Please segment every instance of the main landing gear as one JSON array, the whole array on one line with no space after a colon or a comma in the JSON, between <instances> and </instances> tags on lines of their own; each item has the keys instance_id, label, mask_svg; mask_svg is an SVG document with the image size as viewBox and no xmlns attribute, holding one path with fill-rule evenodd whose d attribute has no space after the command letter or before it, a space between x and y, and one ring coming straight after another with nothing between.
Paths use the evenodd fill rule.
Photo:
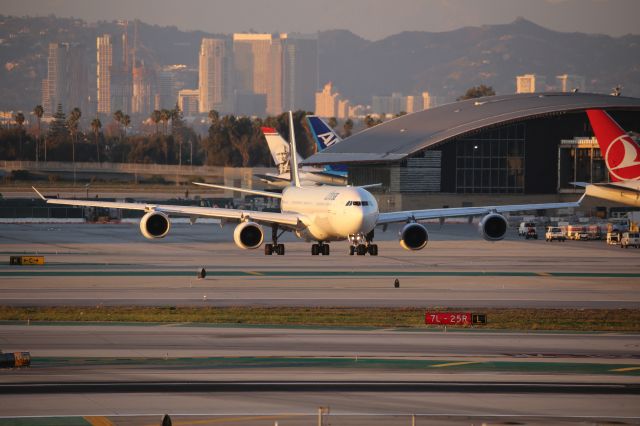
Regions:
<instances>
[{"instance_id":1,"label":"main landing gear","mask_svg":"<svg viewBox=\"0 0 640 426\"><path fill-rule=\"evenodd\" d=\"M369 254L372 256L378 256L378 245L373 243L374 232L373 230L366 234L355 234L349 236L349 240L351 244L349 251L349 255L364 255Z\"/></svg>"},{"instance_id":2,"label":"main landing gear","mask_svg":"<svg viewBox=\"0 0 640 426\"><path fill-rule=\"evenodd\" d=\"M285 232L284 230L278 234L278 225L274 224L272 227L272 239L273 243L265 244L265 255L270 255L274 254L279 255L285 255L285 248L284 244L278 244L277 241L280 236Z\"/></svg>"},{"instance_id":3,"label":"main landing gear","mask_svg":"<svg viewBox=\"0 0 640 426\"><path fill-rule=\"evenodd\" d=\"M322 243L324 242L320 242L317 244L312 244L311 250L311 254L315 256L320 255L320 254L326 256L330 254L330 246L327 244Z\"/></svg>"}]
</instances>

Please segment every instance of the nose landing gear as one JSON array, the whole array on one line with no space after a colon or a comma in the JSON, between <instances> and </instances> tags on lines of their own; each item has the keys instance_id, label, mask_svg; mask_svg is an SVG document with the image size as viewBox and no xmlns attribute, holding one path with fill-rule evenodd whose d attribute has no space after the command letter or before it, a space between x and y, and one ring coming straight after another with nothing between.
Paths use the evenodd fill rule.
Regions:
<instances>
[{"instance_id":1,"label":"nose landing gear","mask_svg":"<svg viewBox=\"0 0 640 426\"><path fill-rule=\"evenodd\" d=\"M374 232L373 230L366 234L354 234L349 236L349 241L351 244L349 251L349 255L366 255L367 253L373 256L378 256L378 245L373 243Z\"/></svg>"}]
</instances>

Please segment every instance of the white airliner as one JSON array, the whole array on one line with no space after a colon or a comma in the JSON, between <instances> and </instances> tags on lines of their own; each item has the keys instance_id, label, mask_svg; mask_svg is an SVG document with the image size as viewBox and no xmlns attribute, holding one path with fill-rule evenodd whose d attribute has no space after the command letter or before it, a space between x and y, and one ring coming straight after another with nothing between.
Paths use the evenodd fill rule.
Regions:
<instances>
[{"instance_id":1,"label":"white airliner","mask_svg":"<svg viewBox=\"0 0 640 426\"><path fill-rule=\"evenodd\" d=\"M145 211L140 223L141 234L149 239L164 238L170 230L170 215L219 218L226 222L231 221L238 222L234 231L234 241L238 247L245 249L257 249L264 243L264 225L272 228L272 242L265 245L265 255L285 254L285 246L277 241L282 232L291 231L298 237L308 242L314 242L311 248L312 255L329 255L329 242L347 240L350 244L350 254L364 255L368 253L374 256L378 254L378 246L373 243L374 228L392 223L405 223L399 233L399 240L402 247L408 250L421 250L428 244L428 229L417 221L434 218L484 216L479 224L479 231L486 240L495 241L503 239L507 229L507 221L501 213L518 211L578 207L581 202L513 205L480 207L447 208L380 213L375 197L363 187L319 186L301 187L299 177L292 117L290 112L292 160L292 183L279 194L256 190L200 183L198 185L232 190L278 198L281 202L281 212L264 212L233 209L111 202L103 202L91 200L47 199L34 188L40 197L51 204L127 209Z\"/></svg>"},{"instance_id":2,"label":"white airliner","mask_svg":"<svg viewBox=\"0 0 640 426\"><path fill-rule=\"evenodd\" d=\"M269 184L276 187L283 188L291 185L290 164L290 145L274 128L262 127L261 129L264 135L275 164L278 168L278 174L266 173L268 174L255 174L256 177ZM302 186L317 185L347 185L346 173L336 173L319 168L304 166L299 170L299 177ZM299 164L303 158L298 154L296 156Z\"/></svg>"},{"instance_id":3,"label":"white airliner","mask_svg":"<svg viewBox=\"0 0 640 426\"><path fill-rule=\"evenodd\" d=\"M604 110L586 110L599 145L602 156L609 172L611 182L600 184L591 184L579 182L574 183L575 185L585 187L585 194L591 196L632 206L640 207L640 147Z\"/></svg>"}]
</instances>

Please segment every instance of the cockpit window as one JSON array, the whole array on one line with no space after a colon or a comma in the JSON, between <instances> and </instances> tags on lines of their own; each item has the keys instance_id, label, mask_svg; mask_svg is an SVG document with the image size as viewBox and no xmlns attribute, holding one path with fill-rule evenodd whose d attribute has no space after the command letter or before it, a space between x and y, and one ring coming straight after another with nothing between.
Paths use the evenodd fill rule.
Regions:
<instances>
[{"instance_id":1,"label":"cockpit window","mask_svg":"<svg viewBox=\"0 0 640 426\"><path fill-rule=\"evenodd\" d=\"M366 201L348 201L346 204L346 206L368 206L370 202Z\"/></svg>"},{"instance_id":2,"label":"cockpit window","mask_svg":"<svg viewBox=\"0 0 640 426\"><path fill-rule=\"evenodd\" d=\"M351 206L352 205L352 201L348 201L346 204L346 206Z\"/></svg>"}]
</instances>

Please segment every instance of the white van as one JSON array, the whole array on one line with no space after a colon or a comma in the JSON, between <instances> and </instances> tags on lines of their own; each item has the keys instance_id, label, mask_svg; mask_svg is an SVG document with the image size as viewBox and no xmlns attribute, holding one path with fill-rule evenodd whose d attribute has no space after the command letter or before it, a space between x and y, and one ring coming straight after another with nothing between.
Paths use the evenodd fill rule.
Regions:
<instances>
[{"instance_id":1,"label":"white van","mask_svg":"<svg viewBox=\"0 0 640 426\"><path fill-rule=\"evenodd\" d=\"M521 236L526 236L527 232L529 228L536 228L536 224L533 222L521 222L519 227L518 230L518 235Z\"/></svg>"}]
</instances>

